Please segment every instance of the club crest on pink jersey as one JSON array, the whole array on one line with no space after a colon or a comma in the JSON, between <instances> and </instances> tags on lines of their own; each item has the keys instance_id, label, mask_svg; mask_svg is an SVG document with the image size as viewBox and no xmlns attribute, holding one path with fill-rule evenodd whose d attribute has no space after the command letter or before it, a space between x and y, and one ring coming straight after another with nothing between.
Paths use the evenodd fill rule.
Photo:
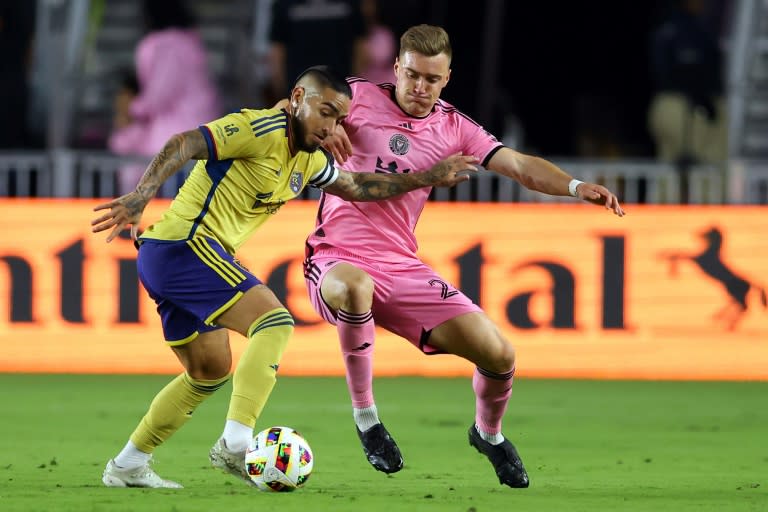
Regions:
<instances>
[{"instance_id":1,"label":"club crest on pink jersey","mask_svg":"<svg viewBox=\"0 0 768 512\"><path fill-rule=\"evenodd\" d=\"M395 154L400 156L404 155L409 151L410 145L408 138L404 135L398 133L391 136L389 143L389 147L391 151Z\"/></svg>"},{"instance_id":2,"label":"club crest on pink jersey","mask_svg":"<svg viewBox=\"0 0 768 512\"><path fill-rule=\"evenodd\" d=\"M297 194L301 191L303 183L303 178L301 172L293 172L290 177L289 184L290 189L296 194Z\"/></svg>"}]
</instances>

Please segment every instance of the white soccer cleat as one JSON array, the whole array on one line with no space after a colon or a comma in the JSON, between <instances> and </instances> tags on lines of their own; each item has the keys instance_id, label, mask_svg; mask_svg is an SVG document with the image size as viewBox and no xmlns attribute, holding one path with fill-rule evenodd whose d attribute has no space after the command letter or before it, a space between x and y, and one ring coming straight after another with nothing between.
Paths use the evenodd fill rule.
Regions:
<instances>
[{"instance_id":1,"label":"white soccer cleat","mask_svg":"<svg viewBox=\"0 0 768 512\"><path fill-rule=\"evenodd\" d=\"M222 437L213 445L209 453L209 458L213 467L218 468L235 476L243 480L251 486L255 486L247 472L245 466L245 451L238 453L232 452L227 449Z\"/></svg>"},{"instance_id":2,"label":"white soccer cleat","mask_svg":"<svg viewBox=\"0 0 768 512\"><path fill-rule=\"evenodd\" d=\"M150 467L149 463L137 468L124 469L117 466L114 462L114 460L110 460L107 464L103 473L102 481L106 487L128 487L151 488L165 488L176 489L183 488L182 484L172 481L163 479Z\"/></svg>"}]
</instances>

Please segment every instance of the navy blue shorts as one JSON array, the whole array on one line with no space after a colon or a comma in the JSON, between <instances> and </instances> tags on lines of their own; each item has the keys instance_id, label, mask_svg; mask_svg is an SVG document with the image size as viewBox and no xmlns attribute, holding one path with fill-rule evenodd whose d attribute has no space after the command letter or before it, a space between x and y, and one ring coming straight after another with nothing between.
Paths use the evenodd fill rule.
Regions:
<instances>
[{"instance_id":1,"label":"navy blue shorts","mask_svg":"<svg viewBox=\"0 0 768 512\"><path fill-rule=\"evenodd\" d=\"M164 242L143 239L140 246L137 260L138 276L150 296L157 304L157 310L161 318L165 339L172 346L182 345L195 339L198 334L219 328L215 323L216 318L234 304L248 290L262 282L242 266L213 239L198 237L191 240Z\"/></svg>"}]
</instances>

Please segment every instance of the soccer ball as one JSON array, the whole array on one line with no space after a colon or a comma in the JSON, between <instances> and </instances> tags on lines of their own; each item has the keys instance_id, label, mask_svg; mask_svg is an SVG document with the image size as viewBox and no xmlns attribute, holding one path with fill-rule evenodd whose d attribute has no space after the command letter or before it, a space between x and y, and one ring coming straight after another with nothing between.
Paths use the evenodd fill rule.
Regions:
<instances>
[{"instance_id":1,"label":"soccer ball","mask_svg":"<svg viewBox=\"0 0 768 512\"><path fill-rule=\"evenodd\" d=\"M292 428L281 426L273 426L258 433L252 440L245 454L245 464L247 473L258 489L263 491L290 492L303 486L312 472L314 459L308 442L297 432Z\"/></svg>"}]
</instances>

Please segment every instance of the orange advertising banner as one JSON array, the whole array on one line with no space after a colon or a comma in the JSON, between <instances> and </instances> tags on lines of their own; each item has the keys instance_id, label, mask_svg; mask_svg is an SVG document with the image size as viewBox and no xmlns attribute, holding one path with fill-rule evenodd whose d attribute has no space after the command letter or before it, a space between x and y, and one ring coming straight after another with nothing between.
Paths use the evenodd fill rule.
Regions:
<instances>
[{"instance_id":1,"label":"orange advertising banner","mask_svg":"<svg viewBox=\"0 0 768 512\"><path fill-rule=\"evenodd\" d=\"M761 207L631 206L626 217L618 218L600 208L583 205L536 205L433 203L428 205L417 229L421 256L447 280L479 303L516 348L519 376L629 379L768 380L768 209ZM107 245L103 235L90 234L92 210L99 200L4 200L0 203L0 372L133 373L177 373L181 367L164 343L154 304L136 281L135 248L129 240L118 239ZM302 275L303 242L314 221L317 203L296 201L288 204L241 249L238 257L281 298L294 315L298 327L281 364L282 375L344 375L335 329L323 322L309 305ZM470 363L449 355L425 356L399 337L378 329L375 367L376 375L471 375ZM156 219L169 202L156 199L143 216L146 222ZM235 332L230 336L234 355L238 356L247 342Z\"/></svg>"}]
</instances>

